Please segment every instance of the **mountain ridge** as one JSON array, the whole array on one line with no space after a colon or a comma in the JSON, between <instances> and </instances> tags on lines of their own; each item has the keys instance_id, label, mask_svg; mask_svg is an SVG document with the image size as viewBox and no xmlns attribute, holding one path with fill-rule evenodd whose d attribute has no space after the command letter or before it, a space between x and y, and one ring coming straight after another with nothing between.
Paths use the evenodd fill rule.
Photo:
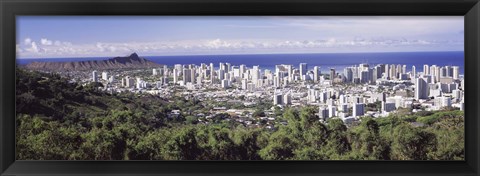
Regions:
<instances>
[{"instance_id":1,"label":"mountain ridge","mask_svg":"<svg viewBox=\"0 0 480 176\"><path fill-rule=\"evenodd\" d=\"M161 66L161 65L148 60L144 58L139 57L137 53L133 53L128 56L122 57L115 57L110 59L104 60L91 60L85 61L63 62L33 62L26 65L25 64L25 68L33 70L44 71L76 71L99 70L115 69L130 68L148 68L157 67Z\"/></svg>"}]
</instances>

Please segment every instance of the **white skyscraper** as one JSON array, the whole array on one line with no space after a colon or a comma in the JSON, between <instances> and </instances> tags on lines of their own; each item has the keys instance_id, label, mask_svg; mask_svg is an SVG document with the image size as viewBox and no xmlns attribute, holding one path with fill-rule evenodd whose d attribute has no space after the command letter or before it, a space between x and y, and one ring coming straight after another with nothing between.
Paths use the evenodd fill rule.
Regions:
<instances>
[{"instance_id":1,"label":"white skyscraper","mask_svg":"<svg viewBox=\"0 0 480 176\"><path fill-rule=\"evenodd\" d=\"M429 75L430 74L429 69L430 71L429 66L430 65L425 64L423 67L423 74L425 75Z\"/></svg>"},{"instance_id":2,"label":"white skyscraper","mask_svg":"<svg viewBox=\"0 0 480 176\"><path fill-rule=\"evenodd\" d=\"M394 103L388 103L384 101L382 101L381 104L381 108L382 112L390 112L395 110L396 108L396 104Z\"/></svg>"},{"instance_id":3,"label":"white skyscraper","mask_svg":"<svg viewBox=\"0 0 480 176\"><path fill-rule=\"evenodd\" d=\"M346 79L346 82L352 82L353 78L353 72L351 67L347 67L345 68L344 69L344 75Z\"/></svg>"},{"instance_id":4,"label":"white skyscraper","mask_svg":"<svg viewBox=\"0 0 480 176\"><path fill-rule=\"evenodd\" d=\"M453 71L453 79L459 79L459 67L458 66L454 66L452 67Z\"/></svg>"},{"instance_id":5,"label":"white skyscraper","mask_svg":"<svg viewBox=\"0 0 480 176\"><path fill-rule=\"evenodd\" d=\"M226 65L223 63L219 63L219 70L224 70L225 72L226 68Z\"/></svg>"},{"instance_id":6,"label":"white skyscraper","mask_svg":"<svg viewBox=\"0 0 480 176\"><path fill-rule=\"evenodd\" d=\"M300 77L303 81L304 79L304 75L306 75L307 71L307 63L300 63L299 67L300 71Z\"/></svg>"},{"instance_id":7,"label":"white skyscraper","mask_svg":"<svg viewBox=\"0 0 480 176\"><path fill-rule=\"evenodd\" d=\"M183 72L183 81L185 84L190 82L191 83L193 78L192 77L192 72L191 74L192 70L190 69L184 69Z\"/></svg>"},{"instance_id":8,"label":"white skyscraper","mask_svg":"<svg viewBox=\"0 0 480 176\"><path fill-rule=\"evenodd\" d=\"M360 78L361 83L367 83L369 80L369 71L361 71Z\"/></svg>"},{"instance_id":9,"label":"white skyscraper","mask_svg":"<svg viewBox=\"0 0 480 176\"><path fill-rule=\"evenodd\" d=\"M94 82L98 82L98 72L97 71L93 71L92 74L92 81Z\"/></svg>"},{"instance_id":10,"label":"white skyscraper","mask_svg":"<svg viewBox=\"0 0 480 176\"><path fill-rule=\"evenodd\" d=\"M330 79L332 82L333 85L334 80L336 77L335 69L333 68L331 68L330 71Z\"/></svg>"},{"instance_id":11,"label":"white skyscraper","mask_svg":"<svg viewBox=\"0 0 480 176\"><path fill-rule=\"evenodd\" d=\"M224 78L221 82L221 84L222 88L226 89L229 88L229 80L225 79Z\"/></svg>"},{"instance_id":12,"label":"white skyscraper","mask_svg":"<svg viewBox=\"0 0 480 176\"><path fill-rule=\"evenodd\" d=\"M129 88L133 87L134 85L134 79L133 79L128 76L126 76L126 77L122 79L122 86Z\"/></svg>"},{"instance_id":13,"label":"white skyscraper","mask_svg":"<svg viewBox=\"0 0 480 176\"><path fill-rule=\"evenodd\" d=\"M435 69L435 83L438 82L440 82L441 74L440 68L442 67L436 66Z\"/></svg>"},{"instance_id":14,"label":"white skyscraper","mask_svg":"<svg viewBox=\"0 0 480 176\"><path fill-rule=\"evenodd\" d=\"M416 78L416 67L414 66L412 66L411 77L412 79Z\"/></svg>"},{"instance_id":15,"label":"white skyscraper","mask_svg":"<svg viewBox=\"0 0 480 176\"><path fill-rule=\"evenodd\" d=\"M173 83L176 84L177 84L178 80L178 72L176 68L174 68L173 71Z\"/></svg>"},{"instance_id":16,"label":"white skyscraper","mask_svg":"<svg viewBox=\"0 0 480 176\"><path fill-rule=\"evenodd\" d=\"M220 69L222 70L218 70L218 74L216 75L218 75L218 79L221 80L223 80L225 75L224 72L225 74L224 70Z\"/></svg>"},{"instance_id":17,"label":"white skyscraper","mask_svg":"<svg viewBox=\"0 0 480 176\"><path fill-rule=\"evenodd\" d=\"M293 70L292 65L286 65L287 70L288 74L287 72L288 76L288 80L291 81L293 80Z\"/></svg>"},{"instance_id":18,"label":"white skyscraper","mask_svg":"<svg viewBox=\"0 0 480 176\"><path fill-rule=\"evenodd\" d=\"M389 71L390 71L389 75L390 79L396 79L397 78L396 73L397 73L396 68L394 64L391 64L390 67Z\"/></svg>"},{"instance_id":19,"label":"white skyscraper","mask_svg":"<svg viewBox=\"0 0 480 176\"><path fill-rule=\"evenodd\" d=\"M106 72L102 72L102 79L106 81L108 80L108 73Z\"/></svg>"},{"instance_id":20,"label":"white skyscraper","mask_svg":"<svg viewBox=\"0 0 480 176\"><path fill-rule=\"evenodd\" d=\"M231 71L231 64L229 63L224 64L226 65L225 71L227 72L227 73Z\"/></svg>"},{"instance_id":21,"label":"white skyscraper","mask_svg":"<svg viewBox=\"0 0 480 176\"><path fill-rule=\"evenodd\" d=\"M260 70L258 64L257 66L253 66L253 69L252 67L251 72L252 80L255 81L258 79L260 79Z\"/></svg>"},{"instance_id":22,"label":"white skyscraper","mask_svg":"<svg viewBox=\"0 0 480 176\"><path fill-rule=\"evenodd\" d=\"M451 107L451 98L449 97L435 97L435 99L434 103L436 107L440 109L440 108L445 107Z\"/></svg>"},{"instance_id":23,"label":"white skyscraper","mask_svg":"<svg viewBox=\"0 0 480 176\"><path fill-rule=\"evenodd\" d=\"M210 80L213 85L215 81L215 71L213 63L210 63L209 70L210 68Z\"/></svg>"},{"instance_id":24,"label":"white skyscraper","mask_svg":"<svg viewBox=\"0 0 480 176\"><path fill-rule=\"evenodd\" d=\"M422 78L417 78L415 82L415 98L416 100L423 99L427 99L428 97L428 85L426 81Z\"/></svg>"},{"instance_id":25,"label":"white skyscraper","mask_svg":"<svg viewBox=\"0 0 480 176\"><path fill-rule=\"evenodd\" d=\"M313 80L316 82L318 82L319 81L319 77L320 73L319 74L320 70L320 67L316 66L315 65L314 70L313 72L314 76Z\"/></svg>"},{"instance_id":26,"label":"white skyscraper","mask_svg":"<svg viewBox=\"0 0 480 176\"><path fill-rule=\"evenodd\" d=\"M282 105L283 103L283 95L280 93L275 93L273 99L274 97L273 104L276 105Z\"/></svg>"},{"instance_id":27,"label":"white skyscraper","mask_svg":"<svg viewBox=\"0 0 480 176\"><path fill-rule=\"evenodd\" d=\"M384 76L384 79L390 79L389 76L389 67L387 63L385 66L384 64L384 74L383 72Z\"/></svg>"},{"instance_id":28,"label":"white skyscraper","mask_svg":"<svg viewBox=\"0 0 480 176\"><path fill-rule=\"evenodd\" d=\"M163 69L164 73L163 74L164 76L168 75L169 71L168 73L168 66L166 65L164 65Z\"/></svg>"},{"instance_id":29,"label":"white skyscraper","mask_svg":"<svg viewBox=\"0 0 480 176\"><path fill-rule=\"evenodd\" d=\"M363 116L364 114L364 108L365 104L361 103L354 103L353 105L353 109L352 116L354 117Z\"/></svg>"},{"instance_id":30,"label":"white skyscraper","mask_svg":"<svg viewBox=\"0 0 480 176\"><path fill-rule=\"evenodd\" d=\"M337 110L336 106L329 105L328 108L329 114L329 118L337 116Z\"/></svg>"},{"instance_id":31,"label":"white skyscraper","mask_svg":"<svg viewBox=\"0 0 480 176\"><path fill-rule=\"evenodd\" d=\"M248 83L247 79L243 79L241 83L242 83L242 88L243 90L247 90L248 86L247 88L247 83Z\"/></svg>"}]
</instances>

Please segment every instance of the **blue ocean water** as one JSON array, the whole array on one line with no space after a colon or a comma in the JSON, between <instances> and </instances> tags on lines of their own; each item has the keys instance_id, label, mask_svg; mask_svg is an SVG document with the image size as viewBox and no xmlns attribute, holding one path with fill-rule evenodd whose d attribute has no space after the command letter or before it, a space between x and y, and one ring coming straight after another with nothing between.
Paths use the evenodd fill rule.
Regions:
<instances>
[{"instance_id":1,"label":"blue ocean water","mask_svg":"<svg viewBox=\"0 0 480 176\"><path fill-rule=\"evenodd\" d=\"M305 54L266 54L232 55L199 55L177 56L145 56L144 58L160 64L165 64L171 66L175 64L194 64L199 65L202 63L214 63L215 67L218 67L218 63L223 62L227 62L236 65L244 64L250 67L258 64L262 69L269 69L274 70L275 65L284 64L290 64L298 67L299 63L307 63L310 70L314 66L320 66L323 72L332 68L340 70L348 66L357 65L361 63L367 63L372 66L378 64L403 64L407 65L407 70L410 70L412 65L416 66L418 72L423 71L423 64L443 66L459 66L462 75L464 72L464 51L454 51L450 52L399 52L377 53L327 53ZM20 59L16 62L22 65L35 61L49 62L56 61L71 61L94 60L101 60L109 58L72 58L50 59L46 58L42 59Z\"/></svg>"}]
</instances>

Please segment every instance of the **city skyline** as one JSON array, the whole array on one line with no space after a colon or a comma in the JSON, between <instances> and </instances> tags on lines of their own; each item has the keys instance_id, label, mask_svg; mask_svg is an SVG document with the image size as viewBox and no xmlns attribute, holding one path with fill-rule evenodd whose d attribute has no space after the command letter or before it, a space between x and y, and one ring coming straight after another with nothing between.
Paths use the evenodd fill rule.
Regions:
<instances>
[{"instance_id":1,"label":"city skyline","mask_svg":"<svg viewBox=\"0 0 480 176\"><path fill-rule=\"evenodd\" d=\"M307 16L277 17L273 16L101 16L17 16L16 102L17 134L16 138L17 160L464 160L465 62L463 24L463 16L412 17L392 16L371 17Z\"/></svg>"},{"instance_id":2,"label":"city skyline","mask_svg":"<svg viewBox=\"0 0 480 176\"><path fill-rule=\"evenodd\" d=\"M277 17L273 16L251 17L177 17L173 16L155 17L49 17L19 16L17 20L17 58L98 57L116 55L124 55L132 52L140 52L148 56L159 55L245 54L296 53L334 53L367 52L398 52L431 51L463 51L463 16L429 17L346 17L324 16Z\"/></svg>"}]
</instances>

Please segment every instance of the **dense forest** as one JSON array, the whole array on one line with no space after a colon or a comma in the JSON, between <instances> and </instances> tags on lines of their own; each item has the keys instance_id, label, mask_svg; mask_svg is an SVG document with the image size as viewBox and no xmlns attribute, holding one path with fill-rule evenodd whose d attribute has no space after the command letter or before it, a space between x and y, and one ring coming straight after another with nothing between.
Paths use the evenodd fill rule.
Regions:
<instances>
[{"instance_id":1,"label":"dense forest","mask_svg":"<svg viewBox=\"0 0 480 176\"><path fill-rule=\"evenodd\" d=\"M55 74L35 72L17 69L16 88L17 159L22 160L464 160L464 112L453 109L445 109L440 111L412 113L400 110L396 113L384 118L362 117L360 123L347 127L341 120L333 118L324 123L319 122L316 115L318 107L287 108L274 114L286 121L286 125L277 125L274 130L262 128L248 128L234 121L224 120L230 118L230 114L218 114L209 120L209 124L197 123L198 119L190 114L182 114L174 117L168 116L172 110L179 109L183 112L205 111L209 108L193 99L178 98L167 100L157 96L145 94L119 93L112 94L97 89L103 85L98 83L94 84L81 85Z\"/></svg>"}]
</instances>

